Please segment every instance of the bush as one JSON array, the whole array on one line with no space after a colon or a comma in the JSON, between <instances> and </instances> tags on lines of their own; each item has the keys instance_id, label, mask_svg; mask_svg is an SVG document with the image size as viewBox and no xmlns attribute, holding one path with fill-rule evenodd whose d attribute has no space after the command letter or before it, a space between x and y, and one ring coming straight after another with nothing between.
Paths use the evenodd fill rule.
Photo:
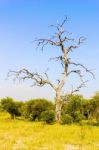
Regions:
<instances>
[{"instance_id":1,"label":"bush","mask_svg":"<svg viewBox=\"0 0 99 150\"><path fill-rule=\"evenodd\" d=\"M55 115L54 111L45 111L41 113L40 120L45 122L49 124L53 123L55 120Z\"/></svg>"},{"instance_id":2,"label":"bush","mask_svg":"<svg viewBox=\"0 0 99 150\"><path fill-rule=\"evenodd\" d=\"M80 121L85 119L84 115L83 114L82 115L80 111L76 111L73 115L74 122L80 122Z\"/></svg>"},{"instance_id":3,"label":"bush","mask_svg":"<svg viewBox=\"0 0 99 150\"><path fill-rule=\"evenodd\" d=\"M21 102L15 102L12 98L8 97L6 98L1 99L1 108L6 111L11 115L11 119L13 119L17 116L20 116L21 115L20 108L22 104Z\"/></svg>"},{"instance_id":4,"label":"bush","mask_svg":"<svg viewBox=\"0 0 99 150\"><path fill-rule=\"evenodd\" d=\"M95 126L99 126L99 124L98 120L94 119L89 119L91 120L83 120L79 123L82 125L88 125Z\"/></svg>"},{"instance_id":5,"label":"bush","mask_svg":"<svg viewBox=\"0 0 99 150\"><path fill-rule=\"evenodd\" d=\"M22 114L24 118L30 120L31 121L40 120L41 113L45 111L47 111L54 110L54 106L53 103L45 99L34 99L29 101L28 101L24 104L23 109L23 113Z\"/></svg>"},{"instance_id":6,"label":"bush","mask_svg":"<svg viewBox=\"0 0 99 150\"><path fill-rule=\"evenodd\" d=\"M97 126L97 120L95 119L91 119L87 121L89 122L86 124L90 125Z\"/></svg>"},{"instance_id":7,"label":"bush","mask_svg":"<svg viewBox=\"0 0 99 150\"><path fill-rule=\"evenodd\" d=\"M74 122L78 122L83 119L84 119L83 111L83 107L84 99L81 95L70 95L69 97L68 95L68 100L66 104L63 105L62 110L63 115L64 114L68 114L72 117Z\"/></svg>"},{"instance_id":8,"label":"bush","mask_svg":"<svg viewBox=\"0 0 99 150\"><path fill-rule=\"evenodd\" d=\"M73 122L73 120L72 116L69 115L69 114L65 114L61 116L61 124L72 124Z\"/></svg>"}]
</instances>

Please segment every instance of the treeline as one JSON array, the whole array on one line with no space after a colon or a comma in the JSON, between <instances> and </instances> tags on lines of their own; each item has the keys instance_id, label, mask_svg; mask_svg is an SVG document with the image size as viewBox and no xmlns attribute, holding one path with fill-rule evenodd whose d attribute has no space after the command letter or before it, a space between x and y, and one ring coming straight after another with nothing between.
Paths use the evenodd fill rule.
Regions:
<instances>
[{"instance_id":1,"label":"treeline","mask_svg":"<svg viewBox=\"0 0 99 150\"><path fill-rule=\"evenodd\" d=\"M54 104L51 102L45 99L37 99L29 100L25 102L16 101L9 97L1 99L0 103L0 107L1 111L5 111L9 113L11 117L11 119L19 118L22 119L32 121L44 121L48 123L54 122L55 117L54 110Z\"/></svg>"},{"instance_id":2,"label":"treeline","mask_svg":"<svg viewBox=\"0 0 99 150\"><path fill-rule=\"evenodd\" d=\"M29 100L25 102L22 102L16 101L11 98L7 97L0 100L0 110L8 112L11 116L11 119L18 118L30 121L42 121L48 123L54 123L55 121L55 104L52 102L45 99L37 99ZM68 100L64 102L64 104L62 108L61 120L60 123L63 124L79 123L82 124L99 125L99 93L97 93L90 99L86 99L81 95L68 95Z\"/></svg>"}]
</instances>

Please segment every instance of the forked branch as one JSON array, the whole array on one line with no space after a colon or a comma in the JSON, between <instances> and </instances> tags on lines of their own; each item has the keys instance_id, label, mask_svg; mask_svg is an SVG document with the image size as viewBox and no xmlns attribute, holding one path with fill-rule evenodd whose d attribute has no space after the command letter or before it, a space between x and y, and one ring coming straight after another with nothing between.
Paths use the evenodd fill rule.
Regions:
<instances>
[{"instance_id":1,"label":"forked branch","mask_svg":"<svg viewBox=\"0 0 99 150\"><path fill-rule=\"evenodd\" d=\"M63 103L69 102L68 101L68 97L76 93L77 92L79 92L81 88L86 87L86 83L88 81L82 82L74 89L72 85L72 89L71 92L70 91L68 95L67 93L62 96L61 96Z\"/></svg>"},{"instance_id":2,"label":"forked branch","mask_svg":"<svg viewBox=\"0 0 99 150\"><path fill-rule=\"evenodd\" d=\"M72 65L79 67L80 67L86 71L84 72L86 72L92 75L93 78L95 78L95 76L93 72L83 65L79 63L77 63L70 61L70 58L68 62L71 66ZM71 72L73 72L72 70Z\"/></svg>"},{"instance_id":3,"label":"forked branch","mask_svg":"<svg viewBox=\"0 0 99 150\"><path fill-rule=\"evenodd\" d=\"M86 85L85 85L87 81L83 82L78 86L74 89L72 85L72 91L71 89L70 95L75 94L73 93L79 92L82 87L86 87Z\"/></svg>"},{"instance_id":4,"label":"forked branch","mask_svg":"<svg viewBox=\"0 0 99 150\"><path fill-rule=\"evenodd\" d=\"M43 86L48 84L49 85L55 90L55 87L53 83L49 81L47 73L44 73L46 78L44 79L45 78L41 75L37 73L33 73L32 71L32 73L26 69L22 69L18 71L9 71L8 73L8 77L9 77L13 76L14 78L13 77L14 80L19 79L20 82L21 80L24 81L29 79L34 81L33 82L32 86Z\"/></svg>"}]
</instances>

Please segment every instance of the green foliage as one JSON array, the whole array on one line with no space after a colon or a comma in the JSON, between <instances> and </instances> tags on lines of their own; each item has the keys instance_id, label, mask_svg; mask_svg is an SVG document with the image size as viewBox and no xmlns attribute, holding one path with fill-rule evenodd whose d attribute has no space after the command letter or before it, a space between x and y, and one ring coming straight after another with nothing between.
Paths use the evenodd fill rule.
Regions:
<instances>
[{"instance_id":1,"label":"green foliage","mask_svg":"<svg viewBox=\"0 0 99 150\"><path fill-rule=\"evenodd\" d=\"M16 117L24 118L24 119L32 121L41 121L41 120L47 123L51 123L54 121L55 117L54 113L55 111L55 107L53 103L45 99L34 99L24 102L22 102L16 101L9 97L1 99L0 104L0 112L5 112L5 111L9 113L12 119L13 119ZM88 100L89 99L85 100L81 95L68 95L68 100L62 107L61 125L62 124L68 124L74 122L78 122L81 124L91 125L95 125L99 126L99 92L97 92L92 98Z\"/></svg>"},{"instance_id":2,"label":"green foliage","mask_svg":"<svg viewBox=\"0 0 99 150\"><path fill-rule=\"evenodd\" d=\"M35 99L33 100L28 101L24 104L23 109L23 113L22 114L24 117L25 118L32 121L36 120L40 120L40 116L43 111L52 110L54 110L54 106L52 102L50 102L45 99Z\"/></svg>"},{"instance_id":3,"label":"green foliage","mask_svg":"<svg viewBox=\"0 0 99 150\"><path fill-rule=\"evenodd\" d=\"M12 98L8 97L6 98L1 99L1 108L6 111L10 114L12 119L13 119L17 116L20 116L21 114L20 108L22 104L22 102L15 102Z\"/></svg>"},{"instance_id":4,"label":"green foliage","mask_svg":"<svg viewBox=\"0 0 99 150\"><path fill-rule=\"evenodd\" d=\"M92 119L87 121L87 125L91 125L96 126L97 124L97 120L96 119Z\"/></svg>"},{"instance_id":5,"label":"green foliage","mask_svg":"<svg viewBox=\"0 0 99 150\"><path fill-rule=\"evenodd\" d=\"M45 122L49 124L53 123L55 120L55 115L54 111L48 110L50 111L43 111L40 116L40 120Z\"/></svg>"},{"instance_id":6,"label":"green foliage","mask_svg":"<svg viewBox=\"0 0 99 150\"><path fill-rule=\"evenodd\" d=\"M65 114L61 116L61 124L72 124L73 122L73 120L72 116L69 115L69 114Z\"/></svg>"},{"instance_id":7,"label":"green foliage","mask_svg":"<svg viewBox=\"0 0 99 150\"><path fill-rule=\"evenodd\" d=\"M82 96L80 95L71 95L69 96L68 97L68 102L64 105L62 110L62 114L68 114L72 117L74 122L78 122L83 119L84 119L83 110L83 104L84 100Z\"/></svg>"},{"instance_id":8,"label":"green foliage","mask_svg":"<svg viewBox=\"0 0 99 150\"><path fill-rule=\"evenodd\" d=\"M98 119L99 117L99 93L97 92L92 98L92 99L85 101L84 102L84 114L86 117L86 119Z\"/></svg>"},{"instance_id":9,"label":"green foliage","mask_svg":"<svg viewBox=\"0 0 99 150\"><path fill-rule=\"evenodd\" d=\"M98 124L99 116L99 93L97 92L90 100L86 100L80 95L70 95L68 96L68 100L66 104L63 106L62 111L62 115L65 114L70 114L68 115L72 116L73 120L73 122L81 122L82 120L86 120L88 121L84 121L88 124L94 125Z\"/></svg>"},{"instance_id":10,"label":"green foliage","mask_svg":"<svg viewBox=\"0 0 99 150\"><path fill-rule=\"evenodd\" d=\"M99 119L99 92L98 92L94 95L94 98L93 96L91 102L92 108L93 106L92 113L91 114L93 118Z\"/></svg>"},{"instance_id":11,"label":"green foliage","mask_svg":"<svg viewBox=\"0 0 99 150\"><path fill-rule=\"evenodd\" d=\"M75 111L75 112L73 116L74 122L79 122L84 119L85 119L84 115L79 111Z\"/></svg>"},{"instance_id":12,"label":"green foliage","mask_svg":"<svg viewBox=\"0 0 99 150\"><path fill-rule=\"evenodd\" d=\"M99 121L95 119L90 119L88 120L81 120L80 124L83 125L88 125L95 126L99 126Z\"/></svg>"},{"instance_id":13,"label":"green foliage","mask_svg":"<svg viewBox=\"0 0 99 150\"><path fill-rule=\"evenodd\" d=\"M93 109L90 101L92 100L85 100L83 104L83 109L84 107L83 111L84 115L87 120L90 119L91 114L92 110Z\"/></svg>"}]
</instances>

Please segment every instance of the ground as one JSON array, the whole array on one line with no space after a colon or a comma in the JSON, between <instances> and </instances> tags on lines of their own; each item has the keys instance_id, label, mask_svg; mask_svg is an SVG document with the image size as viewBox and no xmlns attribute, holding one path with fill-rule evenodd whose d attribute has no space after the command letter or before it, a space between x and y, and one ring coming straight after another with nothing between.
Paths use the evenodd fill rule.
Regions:
<instances>
[{"instance_id":1,"label":"ground","mask_svg":"<svg viewBox=\"0 0 99 150\"><path fill-rule=\"evenodd\" d=\"M47 125L43 123L35 122L31 122L19 120L15 119L16 120L11 120L8 115L4 113L0 113L0 150L99 150L99 127L91 126L70 125L58 125L60 124Z\"/></svg>"}]
</instances>

